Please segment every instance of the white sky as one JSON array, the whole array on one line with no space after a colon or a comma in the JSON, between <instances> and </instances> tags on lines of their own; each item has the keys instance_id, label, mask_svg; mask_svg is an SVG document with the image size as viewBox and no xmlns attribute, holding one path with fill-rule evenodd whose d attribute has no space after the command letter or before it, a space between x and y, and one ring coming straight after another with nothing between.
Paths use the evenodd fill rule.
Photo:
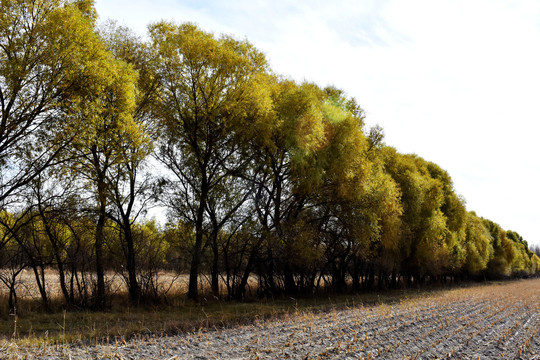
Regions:
<instances>
[{"instance_id":1,"label":"white sky","mask_svg":"<svg viewBox=\"0 0 540 360\"><path fill-rule=\"evenodd\" d=\"M505 229L517 231L530 243L540 244L540 214L536 207L540 205L540 144L537 140L540 116L540 1L484 0L336 0L205 0L96 0L96 7L101 19L113 19L141 34L145 34L147 24L164 19L179 22L193 21L206 31L231 34L240 39L246 38L265 54L275 72L295 79L313 81L321 86L334 85L356 98L368 116L368 126L379 124L384 128L386 143L404 153L415 153L447 170L453 179L456 192L464 196L469 210L498 223Z\"/></svg>"}]
</instances>

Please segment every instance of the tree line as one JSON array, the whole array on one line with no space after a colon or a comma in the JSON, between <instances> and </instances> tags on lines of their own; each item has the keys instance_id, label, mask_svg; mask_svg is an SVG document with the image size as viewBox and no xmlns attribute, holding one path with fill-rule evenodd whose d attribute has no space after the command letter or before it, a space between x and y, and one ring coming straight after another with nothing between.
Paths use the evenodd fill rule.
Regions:
<instances>
[{"instance_id":1,"label":"tree line","mask_svg":"<svg viewBox=\"0 0 540 360\"><path fill-rule=\"evenodd\" d=\"M92 0L0 0L0 107L0 279L9 292L9 307L15 306L18 277L24 269L32 270L44 307L51 302L45 269L55 269L66 306L106 309L111 294L106 274L113 271L124 279L130 301L135 304L160 299L159 270L166 270L189 275L188 299L201 298L201 277L207 277L211 293L218 298L243 299L248 292L257 296L311 294L323 290L342 291L420 285L426 282L533 275L540 273L540 260L520 235L466 209L464 199L456 194L448 172L416 155L402 154L383 142L383 130L378 126L366 129L364 110L340 89L293 81L272 72L263 54L247 41L209 33L190 23L178 24L163 21L149 26L148 39L139 38L128 29L111 23L99 26ZM168 223L163 225L146 216L154 206L166 207Z\"/></svg>"}]
</instances>

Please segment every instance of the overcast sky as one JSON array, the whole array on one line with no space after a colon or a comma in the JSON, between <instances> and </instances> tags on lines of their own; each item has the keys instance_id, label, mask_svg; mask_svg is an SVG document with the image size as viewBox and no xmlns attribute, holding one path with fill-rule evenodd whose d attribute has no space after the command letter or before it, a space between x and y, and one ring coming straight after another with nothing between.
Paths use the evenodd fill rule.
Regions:
<instances>
[{"instance_id":1,"label":"overcast sky","mask_svg":"<svg viewBox=\"0 0 540 360\"><path fill-rule=\"evenodd\" d=\"M379 123L384 129L386 143L404 153L415 153L447 170L453 179L456 192L467 200L467 209L498 223L505 229L515 230L531 243L540 244L540 161L539 121L540 117L540 1L470 0L333 0L175 0L96 0L96 7L101 19L113 19L143 35L148 24L162 19L197 23L203 30L232 35L240 39L246 38L265 54L275 72L300 81L313 81L321 86L334 85L356 99L366 112L368 127Z\"/></svg>"}]
</instances>

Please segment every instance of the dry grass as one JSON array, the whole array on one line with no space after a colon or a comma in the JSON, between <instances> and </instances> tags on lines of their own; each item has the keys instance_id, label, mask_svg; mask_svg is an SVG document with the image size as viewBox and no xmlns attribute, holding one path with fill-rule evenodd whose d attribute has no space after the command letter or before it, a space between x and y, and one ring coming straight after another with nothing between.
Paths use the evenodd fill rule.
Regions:
<instances>
[{"instance_id":1,"label":"dry grass","mask_svg":"<svg viewBox=\"0 0 540 360\"><path fill-rule=\"evenodd\" d=\"M21 274L18 289L18 307L17 314L10 314L7 305L7 292L5 287L0 287L0 338L12 340L22 344L111 341L113 339L128 339L137 335L160 334L175 334L202 328L220 328L240 324L250 323L258 319L277 318L301 311L325 311L329 309L342 308L364 303L386 303L398 301L403 298L423 296L427 291L404 290L358 295L335 295L296 299L285 297L274 299L257 299L247 302L220 301L210 296L203 296L201 302L194 303L186 299L188 279L184 274L180 276L170 273L159 274L160 287L165 294L162 305L151 306L131 307L125 303L127 298L125 284L120 276L111 274L107 275L107 282L112 294L111 308L103 312L83 310L64 312L57 274L49 269L46 273L47 290L50 295L52 312L44 311L40 304L40 297L31 270ZM201 286L203 293L209 293L209 284L205 278L201 276ZM253 277L250 281L252 288L256 287L257 279Z\"/></svg>"},{"instance_id":2,"label":"dry grass","mask_svg":"<svg viewBox=\"0 0 540 360\"><path fill-rule=\"evenodd\" d=\"M157 286L160 292L163 296L178 297L178 295L187 293L189 280L188 275L182 274L177 274L173 272L160 271L157 276ZM18 277L17 286L17 298L23 301L30 301L39 302L41 298L36 282L33 271L25 268ZM47 292L53 302L61 300L61 291L57 272L53 269L45 269L45 281ZM119 274L108 272L105 277L106 285L113 297L118 297L127 293L127 288L124 279ZM200 276L199 285L202 292L206 293L210 292L210 281L208 277ZM258 285L258 281L255 276L251 276L248 281L247 289L256 289ZM8 297L9 292L8 288L0 283L0 298ZM226 294L226 287L224 283L220 281L220 291Z\"/></svg>"}]
</instances>

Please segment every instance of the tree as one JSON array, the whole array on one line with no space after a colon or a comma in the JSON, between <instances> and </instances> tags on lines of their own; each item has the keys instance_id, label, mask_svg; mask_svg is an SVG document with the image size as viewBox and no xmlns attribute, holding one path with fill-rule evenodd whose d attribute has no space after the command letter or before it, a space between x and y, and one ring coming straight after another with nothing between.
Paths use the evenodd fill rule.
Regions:
<instances>
[{"instance_id":1,"label":"tree","mask_svg":"<svg viewBox=\"0 0 540 360\"><path fill-rule=\"evenodd\" d=\"M121 160L114 163L107 175L107 179L113 210L108 212L108 216L121 228L126 265L128 290L131 302L137 304L140 299L140 287L137 280L137 271L135 247L133 232L133 225L147 209L152 197L151 192L155 178L147 169L148 157L154 150L151 134L155 125L151 118L152 107L155 103L159 88L159 84L155 67L154 55L148 45L126 28L118 26L114 23L109 23L107 27L101 30L101 34L109 49L117 60L125 62L133 67L137 74L137 88L133 113L133 123L129 125L135 129L128 136L120 138L115 145L120 156Z\"/></svg>"},{"instance_id":2,"label":"tree","mask_svg":"<svg viewBox=\"0 0 540 360\"><path fill-rule=\"evenodd\" d=\"M99 119L107 116L117 118L125 134L130 128L125 124L132 112L134 75L130 67L114 59L94 30L95 14L92 1L63 1L59 0L13 1L2 1L2 14L0 18L0 47L2 60L0 64L0 104L2 108L2 118L0 124L0 163L3 178L0 187L0 201L4 201L28 184L47 168L57 163L72 161L73 168L83 169L84 160L93 165L100 211L99 225L104 221L105 187L103 181L111 155L99 145L111 142L111 124L100 123ZM100 263L102 238L100 234L102 226L98 226L96 232L96 255L98 286L98 298L102 299L104 292L103 276Z\"/></svg>"},{"instance_id":3,"label":"tree","mask_svg":"<svg viewBox=\"0 0 540 360\"><path fill-rule=\"evenodd\" d=\"M491 239L491 244L494 251L493 256L488 263L488 274L492 277L496 278L510 276L511 274L511 265L516 255L516 251L512 245L512 241L506 237L506 233L499 225L488 219L483 219L484 226L489 231Z\"/></svg>"},{"instance_id":4,"label":"tree","mask_svg":"<svg viewBox=\"0 0 540 360\"><path fill-rule=\"evenodd\" d=\"M31 189L28 193L26 203L35 209L37 219L34 223L39 225L42 233L42 237L48 240L43 242L48 242L53 262L57 269L59 278L60 288L67 305L75 305L75 299L73 291L69 292L66 280L67 251L72 240L72 230L66 225L69 219L73 218L80 200L76 194L78 188L74 186L72 182L67 179L63 179L53 173L54 166L38 176L33 180ZM44 179L49 177L49 182Z\"/></svg>"},{"instance_id":5,"label":"tree","mask_svg":"<svg viewBox=\"0 0 540 360\"><path fill-rule=\"evenodd\" d=\"M447 232L444 236L444 244L447 250L448 264L444 271L450 273L456 273L463 265L465 255L462 246L467 218L467 216L464 199L455 193L452 180L448 173L437 165L431 162L427 162L426 166L432 179L438 180L442 184L443 200L440 209L445 219Z\"/></svg>"},{"instance_id":6,"label":"tree","mask_svg":"<svg viewBox=\"0 0 540 360\"><path fill-rule=\"evenodd\" d=\"M188 297L196 300L198 296L198 283L204 239L208 233L209 221L206 213L209 202L218 197L216 190L221 181L231 175L242 161L239 157L240 148L235 135L237 130L249 126L250 121L266 111L264 99L259 101L263 92L259 90L261 74L266 71L266 62L263 55L245 41L238 41L226 36L217 39L211 34L202 31L192 24L175 25L163 22L152 26L150 32L153 44L161 60L159 72L161 87L160 111L157 115L163 130L157 158L172 172L170 200L172 210L177 217L195 225L195 242L192 248Z\"/></svg>"},{"instance_id":7,"label":"tree","mask_svg":"<svg viewBox=\"0 0 540 360\"><path fill-rule=\"evenodd\" d=\"M326 146L331 134L326 132L323 105L324 91L311 84L298 85L290 81L280 81L276 79L272 91L273 112L271 118L253 124L250 145L258 168L253 179L254 184L253 203L260 227L259 233L264 243L265 260L258 268L265 280L269 291L274 293L278 290L274 280L277 274L283 277L285 293L294 294L297 290L294 274L295 262L302 263L313 255L311 251L315 247L299 246L297 240L310 238L301 232L311 232L310 225L306 223L302 213L307 203L308 197L323 183L323 162L318 162L316 151ZM304 241L305 246L311 242ZM302 228L298 223L306 225Z\"/></svg>"},{"instance_id":8,"label":"tree","mask_svg":"<svg viewBox=\"0 0 540 360\"><path fill-rule=\"evenodd\" d=\"M68 155L71 160L67 164L72 172L80 177L88 186L94 197L96 219L95 242L95 258L97 282L96 305L99 309L104 307L105 288L103 262L104 230L107 217L107 210L111 200L111 189L109 180L112 173L121 162L133 160L129 158L132 154L126 153L126 144L136 150L144 140L140 126L132 120L135 107L135 88L136 74L130 66L125 62L115 59L95 32L87 35L95 38L94 51L96 66L100 66L99 70L95 73L90 86L86 88L88 92L79 101L78 111L69 115L70 121L75 124L84 124L84 130L77 133L70 145Z\"/></svg>"},{"instance_id":9,"label":"tree","mask_svg":"<svg viewBox=\"0 0 540 360\"><path fill-rule=\"evenodd\" d=\"M442 275L451 263L451 251L447 243L450 233L448 228L447 219L442 209L445 199L444 184L438 178L433 178L429 171L429 163L415 155L401 155L391 148L385 148L384 162L386 171L390 174L399 186L403 210L401 234L401 246L403 257L402 268L407 274L409 281L413 277L420 281L428 275L435 276Z\"/></svg>"},{"instance_id":10,"label":"tree","mask_svg":"<svg viewBox=\"0 0 540 360\"><path fill-rule=\"evenodd\" d=\"M465 255L465 261L462 269L471 275L478 275L487 268L488 263L493 257L494 250L491 241L491 235L484 225L482 220L473 212L468 212L466 220L466 228L464 245Z\"/></svg>"},{"instance_id":11,"label":"tree","mask_svg":"<svg viewBox=\"0 0 540 360\"><path fill-rule=\"evenodd\" d=\"M58 161L58 156L72 140L74 133L66 130L65 115L77 109L83 88L81 81L83 77L86 84L91 83L92 74L99 66L95 61L93 50L96 39L92 34L93 20L79 10L78 4L82 6L84 2L75 3L59 0L16 1L10 0L1 0L0 26L0 207L5 208L6 202L44 170Z\"/></svg>"},{"instance_id":12,"label":"tree","mask_svg":"<svg viewBox=\"0 0 540 360\"><path fill-rule=\"evenodd\" d=\"M115 171L118 165L125 161L134 161L129 157L139 155L130 153L130 148L126 147L126 143L133 146L131 149L137 149L142 140L139 126L133 122L132 114L134 105L133 98L133 92L135 75L128 65L106 55L107 68L110 72L104 80L100 93L95 93L90 96L101 98L95 102L99 105L90 111L77 114L81 121L86 121L87 125L84 132L79 133L72 143L71 151L77 155L70 165L72 171L80 176L89 186L94 195L96 205L95 212L97 217L95 237L95 254L97 283L96 306L100 308L104 306L105 291L103 262L104 229L107 217L107 209L112 200L110 179L119 176Z\"/></svg>"},{"instance_id":13,"label":"tree","mask_svg":"<svg viewBox=\"0 0 540 360\"><path fill-rule=\"evenodd\" d=\"M0 266L0 281L9 289L8 302L8 307L10 312L16 311L17 301L17 289L21 283L17 279L19 275L28 265L26 254L15 239L14 229L19 227L21 219L17 219L11 214L3 210L0 214L0 233L1 237Z\"/></svg>"},{"instance_id":14,"label":"tree","mask_svg":"<svg viewBox=\"0 0 540 360\"><path fill-rule=\"evenodd\" d=\"M44 308L49 310L49 297L47 291L47 285L45 279L45 270L47 266L50 266L52 258L51 253L43 236L42 225L37 216L31 207L27 207L26 209L12 216L4 216L0 218L0 224L3 232L9 234L9 237L12 241L12 246L16 244L17 250L14 254L15 258L19 258L19 254L24 254L24 264L33 270L36 283ZM12 262L8 265L13 269L16 264ZM16 275L16 272L12 271L12 276Z\"/></svg>"},{"instance_id":15,"label":"tree","mask_svg":"<svg viewBox=\"0 0 540 360\"><path fill-rule=\"evenodd\" d=\"M331 237L339 241L333 241L333 246L327 246L327 254L331 254L329 264L333 269L332 281L335 289L341 291L345 288L347 275L351 274L354 290L360 289L360 275L368 275L368 280L365 286L373 286L377 270L381 287L387 274L394 266L392 257L397 251L397 246L400 222L399 217L402 211L399 201L399 191L397 185L384 170L381 154L381 146L383 138L382 131L376 128L372 129L367 137L364 131L364 114L353 99L347 100L342 91L331 87L324 90L329 95L324 104L326 117L330 125L332 139L321 154L329 165L325 170L326 177L325 184L320 192L324 195L320 204L337 224L329 228Z\"/></svg>"}]
</instances>

